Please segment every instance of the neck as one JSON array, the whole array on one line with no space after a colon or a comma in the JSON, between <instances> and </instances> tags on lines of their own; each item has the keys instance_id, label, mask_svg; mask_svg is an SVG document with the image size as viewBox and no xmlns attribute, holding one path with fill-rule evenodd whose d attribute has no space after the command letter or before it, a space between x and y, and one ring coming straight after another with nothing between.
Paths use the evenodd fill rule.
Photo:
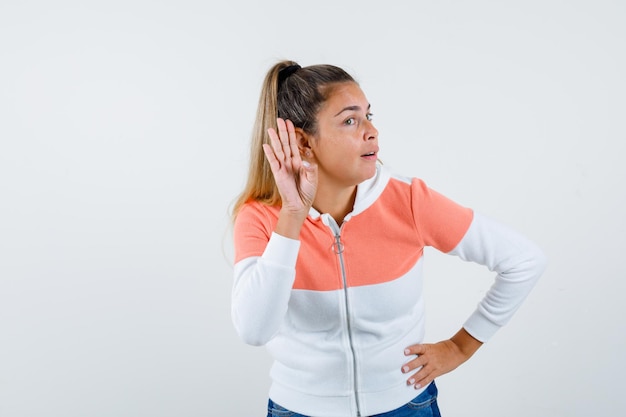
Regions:
<instances>
[{"instance_id":1,"label":"neck","mask_svg":"<svg viewBox=\"0 0 626 417\"><path fill-rule=\"evenodd\" d=\"M319 213L328 213L334 218L338 225L341 225L346 215L352 211L355 199L357 187L356 186L344 187L325 187L320 184L318 187L314 201L313 206Z\"/></svg>"}]
</instances>

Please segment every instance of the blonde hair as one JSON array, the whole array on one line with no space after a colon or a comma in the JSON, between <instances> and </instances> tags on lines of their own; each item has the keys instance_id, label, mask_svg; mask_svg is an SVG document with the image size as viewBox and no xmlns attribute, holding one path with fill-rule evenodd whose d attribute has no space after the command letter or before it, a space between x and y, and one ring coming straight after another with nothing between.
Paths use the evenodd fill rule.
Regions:
<instances>
[{"instance_id":1,"label":"blonde hair","mask_svg":"<svg viewBox=\"0 0 626 417\"><path fill-rule=\"evenodd\" d=\"M357 82L349 74L339 67L328 65L315 65L302 68L296 62L287 60L273 65L266 75L262 87L252 134L249 170L246 185L234 204L231 215L234 220L242 206L249 201L258 201L268 205L281 205L281 199L270 168L263 151L262 145L269 142L269 136L267 132L270 127L276 128L276 121L278 117L291 120L295 127L314 135L317 130L317 113L330 94L333 85L348 82Z\"/></svg>"}]
</instances>

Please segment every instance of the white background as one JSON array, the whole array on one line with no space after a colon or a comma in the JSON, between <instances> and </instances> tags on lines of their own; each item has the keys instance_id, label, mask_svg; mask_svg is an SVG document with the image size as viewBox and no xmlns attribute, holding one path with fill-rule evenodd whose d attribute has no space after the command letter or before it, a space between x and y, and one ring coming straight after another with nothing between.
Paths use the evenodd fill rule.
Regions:
<instances>
[{"instance_id":1,"label":"white background","mask_svg":"<svg viewBox=\"0 0 626 417\"><path fill-rule=\"evenodd\" d=\"M0 417L265 416L270 361L264 349L246 346L236 337L230 321L231 254L228 208L245 181L249 138L261 82L266 70L279 59L295 59L303 65L330 63L344 67L358 79L373 106L384 162L399 173L421 177L432 187L461 203L509 224L539 244L549 256L549 268L515 318L467 363L439 380L440 404L445 416L558 416L623 415L626 411L624 388L626 334L624 282L626 95L626 5L620 1L315 1L148 1L3 1L0 9ZM426 289L429 342L452 336L471 312L493 277L484 269L429 250Z\"/></svg>"}]
</instances>

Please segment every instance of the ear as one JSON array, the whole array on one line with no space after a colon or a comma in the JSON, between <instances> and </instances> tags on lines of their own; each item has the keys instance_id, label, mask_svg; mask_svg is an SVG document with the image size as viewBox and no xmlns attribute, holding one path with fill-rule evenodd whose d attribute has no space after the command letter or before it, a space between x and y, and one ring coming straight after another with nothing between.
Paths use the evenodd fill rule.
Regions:
<instances>
[{"instance_id":1,"label":"ear","mask_svg":"<svg viewBox=\"0 0 626 417\"><path fill-rule=\"evenodd\" d=\"M298 147L301 155L308 156L312 155L311 142L312 136L305 132L300 128L295 128L296 135L296 139L298 143Z\"/></svg>"}]
</instances>

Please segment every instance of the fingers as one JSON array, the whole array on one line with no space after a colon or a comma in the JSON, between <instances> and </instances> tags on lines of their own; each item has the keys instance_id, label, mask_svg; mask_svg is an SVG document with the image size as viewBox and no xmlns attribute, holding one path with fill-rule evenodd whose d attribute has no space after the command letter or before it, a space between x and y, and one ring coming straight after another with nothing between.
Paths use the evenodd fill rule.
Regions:
<instances>
[{"instance_id":1,"label":"fingers","mask_svg":"<svg viewBox=\"0 0 626 417\"><path fill-rule=\"evenodd\" d=\"M413 345L404 350L406 356L417 355L417 357L403 365L402 372L408 373L416 369L418 370L407 380L407 384L413 385L417 388L424 387L435 378L451 371L456 368L467 359L461 352L456 344L450 340L446 340L433 344L429 344Z\"/></svg>"},{"instance_id":2,"label":"fingers","mask_svg":"<svg viewBox=\"0 0 626 417\"><path fill-rule=\"evenodd\" d=\"M286 156L291 157L291 151L289 143L289 134L286 123L282 118L277 118L277 124L278 134L282 150Z\"/></svg>"},{"instance_id":3,"label":"fingers","mask_svg":"<svg viewBox=\"0 0 626 417\"><path fill-rule=\"evenodd\" d=\"M417 357L403 365L402 370L405 374L417 369L418 370L407 379L407 385L412 385L416 389L427 386L437 375L435 371L436 370L430 363L431 357L429 354L431 349L431 345L414 345L404 350L405 356L417 355Z\"/></svg>"},{"instance_id":4,"label":"fingers","mask_svg":"<svg viewBox=\"0 0 626 417\"><path fill-rule=\"evenodd\" d=\"M413 345L407 348L406 348L404 352L405 356L411 356L415 354L416 358L404 364L402 368L402 372L407 373L415 369L423 367L427 364L428 356L429 345Z\"/></svg>"},{"instance_id":5,"label":"fingers","mask_svg":"<svg viewBox=\"0 0 626 417\"><path fill-rule=\"evenodd\" d=\"M411 376L407 381L407 385L413 386L416 390L427 386L434 380L437 375L433 373L424 374L419 372Z\"/></svg>"},{"instance_id":6,"label":"fingers","mask_svg":"<svg viewBox=\"0 0 626 417\"><path fill-rule=\"evenodd\" d=\"M426 344L418 344L407 347L404 352L406 356L413 355L420 355L424 353L428 350L430 345Z\"/></svg>"},{"instance_id":7,"label":"fingers","mask_svg":"<svg viewBox=\"0 0 626 417\"><path fill-rule=\"evenodd\" d=\"M291 155L295 165L299 166L301 162L300 151L298 145L297 137L294 126L291 120L286 120L286 126L288 135L289 143L289 147Z\"/></svg>"},{"instance_id":8,"label":"fingers","mask_svg":"<svg viewBox=\"0 0 626 417\"><path fill-rule=\"evenodd\" d=\"M267 144L262 145L264 153L270 165L271 170L275 173L279 171L281 166L281 165L273 151L271 146Z\"/></svg>"},{"instance_id":9,"label":"fingers","mask_svg":"<svg viewBox=\"0 0 626 417\"><path fill-rule=\"evenodd\" d=\"M285 152L285 148L283 144L285 140L284 138L286 135L285 123L281 119L277 119L283 124L279 123L277 130L271 127L267 129L267 133L270 138L270 143L272 146L272 152L276 160L281 166L284 165L285 157L287 156L291 156L291 151ZM265 149L265 144L262 148Z\"/></svg>"},{"instance_id":10,"label":"fingers","mask_svg":"<svg viewBox=\"0 0 626 417\"><path fill-rule=\"evenodd\" d=\"M278 117L277 122L277 129L269 128L268 133L272 150L276 160L279 164L280 167L284 167L289 170L294 169L299 169L301 162L294 124L289 120L284 120ZM267 156L267 151L264 144L264 149Z\"/></svg>"}]
</instances>

